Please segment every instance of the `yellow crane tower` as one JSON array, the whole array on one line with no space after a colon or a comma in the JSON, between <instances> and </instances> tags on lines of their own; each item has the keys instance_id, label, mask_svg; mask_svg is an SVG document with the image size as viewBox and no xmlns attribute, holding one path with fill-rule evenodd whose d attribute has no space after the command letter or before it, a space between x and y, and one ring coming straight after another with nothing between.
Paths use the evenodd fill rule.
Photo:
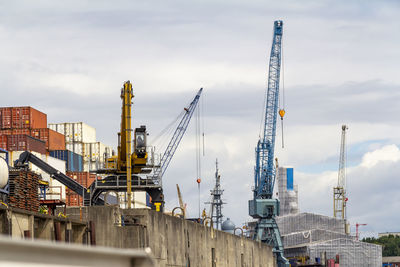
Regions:
<instances>
[{"instance_id":1,"label":"yellow crane tower","mask_svg":"<svg viewBox=\"0 0 400 267\"><path fill-rule=\"evenodd\" d=\"M132 99L134 98L131 81L126 81L121 91L122 106L121 119L121 129L118 135L118 154L106 160L106 173L126 174L127 184L127 188L128 208L131 208L132 191L132 175L135 174L141 173L143 168L146 167L148 155L146 149L146 139L147 135L145 125L135 129L134 138L134 149L133 153L131 152L132 144L132 135L131 137L132 129L131 125L132 113Z\"/></svg>"},{"instance_id":2,"label":"yellow crane tower","mask_svg":"<svg viewBox=\"0 0 400 267\"><path fill-rule=\"evenodd\" d=\"M338 175L338 182L337 186L333 188L334 213L334 217L340 219L347 220L346 208L346 204L348 200L347 196L346 187L346 130L349 128L345 125L342 125L341 143L340 150L339 168Z\"/></svg>"}]
</instances>

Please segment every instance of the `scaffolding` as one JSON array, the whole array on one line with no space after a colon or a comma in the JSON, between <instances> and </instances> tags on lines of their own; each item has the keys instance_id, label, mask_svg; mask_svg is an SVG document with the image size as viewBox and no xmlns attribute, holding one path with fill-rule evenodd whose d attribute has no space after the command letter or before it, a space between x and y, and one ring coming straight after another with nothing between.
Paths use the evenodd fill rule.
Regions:
<instances>
[{"instance_id":1,"label":"scaffolding","mask_svg":"<svg viewBox=\"0 0 400 267\"><path fill-rule=\"evenodd\" d=\"M339 256L340 267L378 267L382 266L382 247L379 245L368 243L356 241L347 238L336 239L317 243L318 244L312 244L307 247L308 254L311 259L318 257L320 257L321 253L326 252L326 258L335 258L336 255L340 255Z\"/></svg>"},{"instance_id":2,"label":"scaffolding","mask_svg":"<svg viewBox=\"0 0 400 267\"><path fill-rule=\"evenodd\" d=\"M284 246L284 255L288 258L303 256L307 256L310 260L309 264L314 264L316 258L321 258L321 255L326 253L326 259L332 259L339 255L340 261L340 267L377 267L382 265L382 247L378 245L356 241L354 237L346 234L345 229L345 220L312 213L301 213L277 217L276 219L281 233Z\"/></svg>"},{"instance_id":3,"label":"scaffolding","mask_svg":"<svg viewBox=\"0 0 400 267\"><path fill-rule=\"evenodd\" d=\"M293 168L285 167L279 167L277 171L278 185L278 197L280 201L280 215L285 216L283 215L296 214L299 212L298 203L298 186L294 184L293 173Z\"/></svg>"},{"instance_id":4,"label":"scaffolding","mask_svg":"<svg viewBox=\"0 0 400 267\"><path fill-rule=\"evenodd\" d=\"M345 234L345 225L344 220L322 215L310 213L300 213L297 214L282 216L276 218L280 231L281 235L287 235L287 234L299 232L316 229L333 231Z\"/></svg>"},{"instance_id":5,"label":"scaffolding","mask_svg":"<svg viewBox=\"0 0 400 267\"><path fill-rule=\"evenodd\" d=\"M300 232L288 234L283 236L282 235L284 247L287 248L293 247L306 244L310 244L321 241L325 241L334 239L343 238L349 238L353 240L354 240L354 238L343 233L336 232L327 230L317 229L311 229L313 230L308 230Z\"/></svg>"}]
</instances>

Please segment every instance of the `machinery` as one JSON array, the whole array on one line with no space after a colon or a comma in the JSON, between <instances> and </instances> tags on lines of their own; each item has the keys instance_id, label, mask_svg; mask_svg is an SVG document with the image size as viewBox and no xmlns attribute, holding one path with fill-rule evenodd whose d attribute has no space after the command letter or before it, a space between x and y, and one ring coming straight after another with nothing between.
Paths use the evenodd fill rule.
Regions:
<instances>
[{"instance_id":1,"label":"machinery","mask_svg":"<svg viewBox=\"0 0 400 267\"><path fill-rule=\"evenodd\" d=\"M256 151L255 182L255 186L253 192L253 200L249 200L249 215L257 220L253 239L257 240L272 246L278 267L289 266L289 262L283 255L284 249L277 223L274 217L279 216L279 200L273 198L273 192L276 175L276 171L274 165L274 153L276 130L276 123L278 110L279 90L281 59L281 42L282 38L283 22L279 20L274 22L274 33L269 65L268 87L267 89L264 126L263 134L257 144Z\"/></svg>"},{"instance_id":2,"label":"machinery","mask_svg":"<svg viewBox=\"0 0 400 267\"><path fill-rule=\"evenodd\" d=\"M346 131L348 128L346 125L342 125L341 141L340 152L339 166L338 177L338 182L337 186L333 190L334 212L334 217L340 219L347 220L346 208L346 204L348 200L347 196L346 187Z\"/></svg>"},{"instance_id":3,"label":"machinery","mask_svg":"<svg viewBox=\"0 0 400 267\"><path fill-rule=\"evenodd\" d=\"M178 146L187 128L191 118L196 108L200 98L203 88L200 89L192 101L187 108L184 108L184 114L173 135L165 151L162 156L160 163L160 166L156 168L153 174L153 178L160 180L164 174Z\"/></svg>"},{"instance_id":4,"label":"machinery","mask_svg":"<svg viewBox=\"0 0 400 267\"><path fill-rule=\"evenodd\" d=\"M135 129L133 145L133 154L131 151L132 144L131 137L131 118L132 110L131 110L133 94L131 82L127 81L121 90L122 107L121 118L121 129L118 135L118 154L106 160L106 164L105 169L96 171L107 175L104 179L96 179L87 189L81 185L52 167L31 153L27 151L21 154L14 166L25 167L28 162L30 162L47 173L53 178L57 180L79 195L83 197L85 206L98 205L104 205L108 192L127 192L128 202L128 208L131 207L132 196L132 190L145 191L149 194L152 200L150 207L158 211L162 211L164 204L164 197L161 179L177 148L185 132L191 117L199 100L202 90L201 88L188 107L184 109L184 115L169 144L163 155L159 166L155 166L154 161L148 162L147 139L147 134L145 125Z\"/></svg>"},{"instance_id":5,"label":"machinery","mask_svg":"<svg viewBox=\"0 0 400 267\"><path fill-rule=\"evenodd\" d=\"M179 207L177 207L174 209L179 208L181 210L181 214L183 218L186 218L186 204L184 204L181 192L178 184L176 184L177 192L179 203ZM173 211L174 213L174 210Z\"/></svg>"}]
</instances>

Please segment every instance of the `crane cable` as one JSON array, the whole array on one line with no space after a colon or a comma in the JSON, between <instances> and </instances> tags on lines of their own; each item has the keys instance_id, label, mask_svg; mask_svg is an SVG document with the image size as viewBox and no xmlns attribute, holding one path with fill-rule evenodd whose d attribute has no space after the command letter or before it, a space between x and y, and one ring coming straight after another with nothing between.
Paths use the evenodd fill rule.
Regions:
<instances>
[{"instance_id":1,"label":"crane cable","mask_svg":"<svg viewBox=\"0 0 400 267\"><path fill-rule=\"evenodd\" d=\"M201 127L201 121L200 117L201 114L200 109L201 105L199 105L196 110L195 123L195 130L196 156L196 173L198 189L198 210L199 220L201 216L201 204L200 195L201 189L200 191L201 177Z\"/></svg>"},{"instance_id":2,"label":"crane cable","mask_svg":"<svg viewBox=\"0 0 400 267\"><path fill-rule=\"evenodd\" d=\"M279 114L281 118L281 123L282 141L282 148L284 148L284 133L283 122L283 118L285 114L285 94L284 75L284 65L283 48L283 44L282 42L281 49L281 63L282 83L282 107L281 104L281 97L279 97Z\"/></svg>"}]
</instances>

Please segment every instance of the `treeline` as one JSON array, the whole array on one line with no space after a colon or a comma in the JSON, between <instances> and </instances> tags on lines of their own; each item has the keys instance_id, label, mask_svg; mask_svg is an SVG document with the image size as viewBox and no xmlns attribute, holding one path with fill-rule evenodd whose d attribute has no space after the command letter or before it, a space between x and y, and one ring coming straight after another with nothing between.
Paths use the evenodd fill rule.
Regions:
<instances>
[{"instance_id":1,"label":"treeline","mask_svg":"<svg viewBox=\"0 0 400 267\"><path fill-rule=\"evenodd\" d=\"M361 241L375 244L382 245L382 255L383 257L394 256L400 256L400 236L388 235L389 236L384 236L377 238L371 237L363 238Z\"/></svg>"}]
</instances>

